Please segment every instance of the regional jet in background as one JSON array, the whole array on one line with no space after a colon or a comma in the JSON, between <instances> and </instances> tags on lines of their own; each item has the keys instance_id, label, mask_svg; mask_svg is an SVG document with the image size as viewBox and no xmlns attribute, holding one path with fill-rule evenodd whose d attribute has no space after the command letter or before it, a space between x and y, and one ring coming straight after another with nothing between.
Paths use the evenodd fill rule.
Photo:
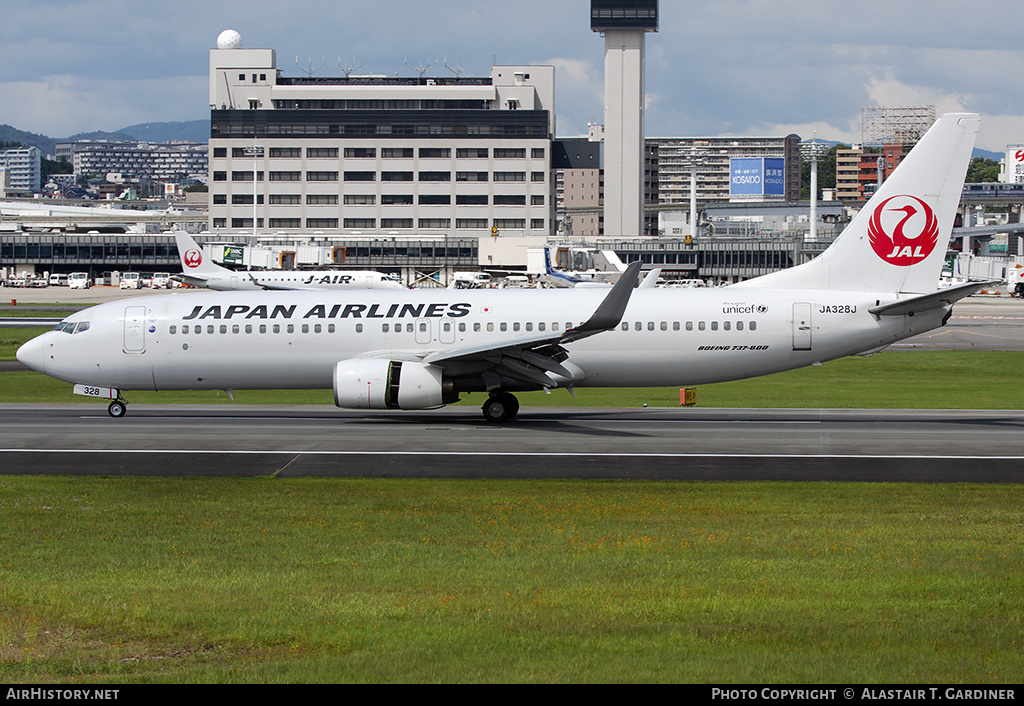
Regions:
<instances>
[{"instance_id":1,"label":"regional jet in background","mask_svg":"<svg viewBox=\"0 0 1024 706\"><path fill-rule=\"evenodd\" d=\"M386 289L406 289L400 282L376 271L329 270L290 270L274 271L248 270L236 271L218 265L210 260L194 239L185 232L179 231L174 233L182 268L182 274L173 277L188 285L221 291L286 290Z\"/></svg>"},{"instance_id":2,"label":"regional jet in background","mask_svg":"<svg viewBox=\"0 0 1024 706\"><path fill-rule=\"evenodd\" d=\"M543 258L542 279L550 287L565 288L611 287L627 268L612 251L595 251L587 249L564 246L547 245L540 249L528 251L531 258L535 253ZM595 268L595 254L605 261L608 269ZM557 265L553 260L552 252L558 259Z\"/></svg>"},{"instance_id":3,"label":"regional jet in background","mask_svg":"<svg viewBox=\"0 0 1024 706\"><path fill-rule=\"evenodd\" d=\"M22 345L16 356L26 366L75 385L76 393L113 400L107 411L115 417L125 414L124 390L332 388L337 406L354 409L432 409L457 401L462 393L482 393L484 418L495 423L515 417L519 406L514 392L578 387L685 386L753 377L880 350L897 341L942 326L951 315L953 303L987 285L977 282L936 289L980 118L973 114L948 114L939 119L833 244L818 259L723 288L635 288L641 263L633 262L611 289L336 291L171 294L107 303L69 316L54 329Z\"/></svg>"}]
</instances>

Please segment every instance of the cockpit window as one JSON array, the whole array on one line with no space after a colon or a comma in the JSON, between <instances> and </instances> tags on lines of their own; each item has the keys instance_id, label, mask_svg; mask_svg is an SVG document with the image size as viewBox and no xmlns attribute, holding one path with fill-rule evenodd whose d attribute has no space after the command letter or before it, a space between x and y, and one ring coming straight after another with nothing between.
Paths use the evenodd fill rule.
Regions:
<instances>
[{"instance_id":1,"label":"cockpit window","mask_svg":"<svg viewBox=\"0 0 1024 706\"><path fill-rule=\"evenodd\" d=\"M79 322L61 321L54 329L54 331L61 331L65 333L72 334L80 333L89 329L91 324L88 322Z\"/></svg>"}]
</instances>

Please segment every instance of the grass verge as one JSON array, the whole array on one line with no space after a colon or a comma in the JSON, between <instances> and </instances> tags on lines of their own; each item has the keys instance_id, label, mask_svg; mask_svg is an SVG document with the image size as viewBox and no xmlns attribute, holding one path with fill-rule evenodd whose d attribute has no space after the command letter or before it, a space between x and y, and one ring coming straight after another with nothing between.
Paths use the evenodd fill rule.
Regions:
<instances>
[{"instance_id":1,"label":"grass verge","mask_svg":"<svg viewBox=\"0 0 1024 706\"><path fill-rule=\"evenodd\" d=\"M1023 677L1021 552L1024 490L1017 486L924 484L672 483L647 482L168 479L0 477L3 542L0 561L0 682L429 682L1014 683Z\"/></svg>"},{"instance_id":2,"label":"grass verge","mask_svg":"<svg viewBox=\"0 0 1024 706\"><path fill-rule=\"evenodd\" d=\"M1009 382L1024 366L1024 352L949 351L931 352L899 352L881 353L869 358L849 357L821 365L754 379L698 386L697 405L707 407L870 408L971 409L1021 409L1024 402L1019 395L1012 395ZM523 406L640 407L674 407L679 405L679 388L579 388L573 397L563 390L555 390L549 395L539 392L518 394ZM29 371L0 372L0 402L96 402L73 394L70 385ZM232 393L239 404L334 404L331 390L299 390L241 391ZM223 391L159 392L131 391L125 394L131 403L230 403ZM485 397L478 393L464 396L462 404L481 405ZM4 331L0 328L0 352L2 356Z\"/></svg>"}]
</instances>

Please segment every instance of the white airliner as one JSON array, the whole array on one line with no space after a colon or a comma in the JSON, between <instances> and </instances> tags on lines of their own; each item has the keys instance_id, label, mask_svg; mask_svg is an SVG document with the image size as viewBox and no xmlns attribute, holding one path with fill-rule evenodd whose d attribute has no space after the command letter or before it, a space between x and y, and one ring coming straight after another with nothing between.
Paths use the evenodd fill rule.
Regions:
<instances>
[{"instance_id":1,"label":"white airliner","mask_svg":"<svg viewBox=\"0 0 1024 706\"><path fill-rule=\"evenodd\" d=\"M576 251L583 260L590 260L589 265L586 269L561 268L552 263L552 251L559 250L567 250L571 256L573 252L573 248L557 248L551 245L543 247L544 280L550 287L563 288L609 287L617 281L621 274L625 270L625 266L615 258L615 265L622 269L612 270L599 270L593 267L592 257L584 250L580 249Z\"/></svg>"},{"instance_id":2,"label":"white airliner","mask_svg":"<svg viewBox=\"0 0 1024 706\"><path fill-rule=\"evenodd\" d=\"M69 316L54 329L22 345L16 356L27 367L74 384L76 393L110 399L109 414L124 415L126 390L332 388L337 406L355 409L434 409L457 400L462 393L485 392L484 418L497 423L517 415L516 391L593 386L685 386L758 376L879 350L902 339L942 326L951 315L953 303L985 285L981 282L936 289L979 122L977 114L947 114L937 122L831 247L813 261L728 287L687 289L635 288L640 264L634 261L612 289L358 291L230 293L182 293L111 302Z\"/></svg>"},{"instance_id":3,"label":"white airliner","mask_svg":"<svg viewBox=\"0 0 1024 706\"><path fill-rule=\"evenodd\" d=\"M174 233L183 273L174 277L186 284L220 291L368 289L406 289L401 283L381 273L374 271L325 270L321 271L301 270L273 271L248 270L236 271L218 265L208 258L201 247L186 233L179 231Z\"/></svg>"}]
</instances>

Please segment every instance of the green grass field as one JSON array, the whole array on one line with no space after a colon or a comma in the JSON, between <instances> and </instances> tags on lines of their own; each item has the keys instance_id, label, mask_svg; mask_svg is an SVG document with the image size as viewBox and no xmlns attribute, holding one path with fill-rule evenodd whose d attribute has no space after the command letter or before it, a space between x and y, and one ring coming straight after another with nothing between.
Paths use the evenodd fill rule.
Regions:
<instances>
[{"instance_id":1,"label":"green grass field","mask_svg":"<svg viewBox=\"0 0 1024 706\"><path fill-rule=\"evenodd\" d=\"M1024 492L1019 486L918 484L457 481L0 477L0 682L322 682L1017 683L1023 678L1021 549Z\"/></svg>"}]
</instances>

